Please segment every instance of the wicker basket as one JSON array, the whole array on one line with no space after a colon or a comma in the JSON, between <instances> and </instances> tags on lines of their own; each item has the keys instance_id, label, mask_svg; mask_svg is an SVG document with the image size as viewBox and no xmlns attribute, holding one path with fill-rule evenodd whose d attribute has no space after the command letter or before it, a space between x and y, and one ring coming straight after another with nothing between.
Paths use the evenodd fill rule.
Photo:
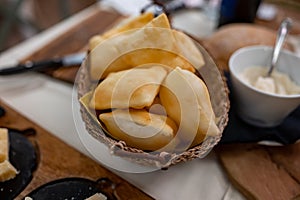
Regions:
<instances>
[{"instance_id":1,"label":"wicker basket","mask_svg":"<svg viewBox=\"0 0 300 200\"><path fill-rule=\"evenodd\" d=\"M197 158L204 158L210 151L221 139L221 135L213 137L208 137L200 144L181 153L174 153L162 152L158 153L148 152L127 146L125 142L116 140L106 134L106 130L97 123L83 105L81 105L81 114L86 126L88 133L98 140L107 145L113 154L140 164L150 166L154 166L160 168L167 168L178 163L188 161ZM206 64L198 71L206 84L210 93L212 106L217 119L217 125L222 133L228 121L229 102L228 95L228 90L225 79L213 60L204 48L199 43L195 42L196 45L203 55ZM95 87L90 78L88 68L89 60L88 57L83 63L77 75L78 93L78 98L80 98Z\"/></svg>"}]
</instances>

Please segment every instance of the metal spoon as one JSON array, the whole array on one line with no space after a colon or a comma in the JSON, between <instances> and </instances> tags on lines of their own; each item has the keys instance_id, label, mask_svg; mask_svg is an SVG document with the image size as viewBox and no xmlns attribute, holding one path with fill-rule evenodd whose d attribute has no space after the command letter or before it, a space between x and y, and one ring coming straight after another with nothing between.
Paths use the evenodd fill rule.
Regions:
<instances>
[{"instance_id":1,"label":"metal spoon","mask_svg":"<svg viewBox=\"0 0 300 200\"><path fill-rule=\"evenodd\" d=\"M292 20L289 18L285 18L281 23L279 29L277 33L277 36L275 46L273 52L272 58L271 65L267 74L267 76L268 78L271 74L278 60L281 49L287 35L289 31L292 26Z\"/></svg>"}]
</instances>

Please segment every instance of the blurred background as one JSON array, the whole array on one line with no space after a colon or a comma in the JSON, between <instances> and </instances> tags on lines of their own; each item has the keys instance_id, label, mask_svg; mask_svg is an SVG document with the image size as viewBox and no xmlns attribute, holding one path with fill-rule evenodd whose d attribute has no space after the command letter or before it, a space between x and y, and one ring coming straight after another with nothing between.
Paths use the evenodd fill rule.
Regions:
<instances>
[{"instance_id":1,"label":"blurred background","mask_svg":"<svg viewBox=\"0 0 300 200\"><path fill-rule=\"evenodd\" d=\"M48 28L93 4L97 2L97 0L50 0L52 1L44 0L0 0L0 53L5 50L34 35ZM246 9L246 11L252 8L245 2L260 2L260 7L265 6L257 12L255 20L259 23L265 26L269 26L268 20L276 20L276 15L285 16L294 17L299 19L300 11L300 0L258 0L244 1L240 0L241 4L240 9ZM211 30L221 25L219 20L220 18L220 12L222 0L174 0L172 1L189 7L200 8L210 19L215 21ZM158 3L170 3L172 0L157 0ZM236 0L226 0L228 5ZM106 0L106 2L113 1L115 0Z\"/></svg>"},{"instance_id":2,"label":"blurred background","mask_svg":"<svg viewBox=\"0 0 300 200\"><path fill-rule=\"evenodd\" d=\"M52 1L44 0L0 0L0 52L42 31L54 25L64 19L95 3L97 0L50 0Z\"/></svg>"}]
</instances>

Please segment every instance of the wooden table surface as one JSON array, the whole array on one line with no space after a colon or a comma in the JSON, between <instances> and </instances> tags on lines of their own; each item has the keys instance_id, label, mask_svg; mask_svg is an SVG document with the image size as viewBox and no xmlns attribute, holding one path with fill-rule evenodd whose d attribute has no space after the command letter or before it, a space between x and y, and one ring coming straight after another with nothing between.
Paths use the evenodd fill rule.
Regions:
<instances>
[{"instance_id":1,"label":"wooden table surface","mask_svg":"<svg viewBox=\"0 0 300 200\"><path fill-rule=\"evenodd\" d=\"M282 164L282 159L273 160L274 156L270 158L270 152L282 152L277 154L288 156L288 153L281 153L290 151L295 147L291 147L284 149L267 149L253 144L245 145L233 144L230 146L220 146L217 152L224 167L229 177L241 192L249 198L265 199L266 197L275 197L271 194L281 197L294 197L300 194L299 183L299 179L295 179L290 173L289 168ZM103 32L125 17L115 12L101 11L88 18L83 22L71 29L43 48L23 60L32 59L37 60L55 56L59 56L84 50L89 38L93 35ZM110 176L112 180L124 185L123 190L133 190L132 197L136 196L139 199L148 199L149 197L115 175L100 166L93 163L93 162L48 133L38 127L39 132L46 135L49 141L57 142L61 148L66 148L68 152L75 155L74 160L65 166L62 166L58 174L52 176L48 172L52 170L44 166L46 173L42 173L41 169L37 174L41 177L34 180L20 196L24 195L30 190L48 180L69 175L73 175L86 176L94 179L104 175ZM292 32L294 34L300 34L300 28L298 19L299 15L284 9L279 11L278 16L272 21L268 21L256 20L256 24L268 27L275 32L279 24L284 17L290 16L294 19L297 19L295 27ZM73 83L79 66L57 69L45 72L54 78ZM85 160L91 165L95 165L97 172L96 174L90 174L85 172L81 172L83 166L79 166L67 175L68 168L76 164L81 159ZM266 172L264 181L259 182L257 178L261 175L254 173L260 170L259 165L247 165L248 162L253 164L253 160L264 162L264 166L268 166L271 168L263 167L263 170L273 170L274 174ZM286 183L278 181L278 184L273 184L272 180L273 176L286 177L285 180L289 180L290 185L283 185ZM272 184L265 186L270 188L264 189L261 184L268 184L268 182L272 182ZM295 154L291 155L289 162L295 161ZM38 134L37 138L43 143L47 143ZM280 185L284 191L278 196ZM28 123L33 123L27 121L20 128L26 127ZM252 184L248 184L249 177L253 180ZM251 146L254 151L249 151L249 145ZM46 162L52 162L46 158ZM272 195L267 196L266 192ZM254 174L258 176L248 176ZM45 155L48 149L45 149ZM238 163L234 166L232 163ZM10 121L8 125L12 125ZM65 154L60 156L67 156Z\"/></svg>"},{"instance_id":2,"label":"wooden table surface","mask_svg":"<svg viewBox=\"0 0 300 200\"><path fill-rule=\"evenodd\" d=\"M101 178L107 178L116 184L116 192L120 199L153 199L141 191L140 190L91 159L60 140L55 136L20 114L1 101L0 100L0 105L6 112L4 116L0 117L0 127L10 128L20 130L24 130L29 128L33 128L37 134L33 136L28 136L28 139L36 143L39 157L38 166L33 174L33 178L29 184L16 199L23 199L25 196L38 187L48 182L62 178L77 177L86 178L95 181Z\"/></svg>"},{"instance_id":3,"label":"wooden table surface","mask_svg":"<svg viewBox=\"0 0 300 200\"><path fill-rule=\"evenodd\" d=\"M82 22L68 30L64 33L60 35L54 40L37 51L29 56L23 59L23 63L27 60L41 60L49 58L57 57L87 50L87 46L89 39L94 35L103 33L106 30L110 28L125 17L120 14L113 11L107 11L98 9L100 11L94 13L93 15L87 18ZM53 77L70 83L74 82L79 66L72 66L74 67L61 68L50 70L44 72Z\"/></svg>"},{"instance_id":4,"label":"wooden table surface","mask_svg":"<svg viewBox=\"0 0 300 200\"><path fill-rule=\"evenodd\" d=\"M33 128L37 131L37 136L31 136L33 140L37 143L40 157L37 170L34 173L32 181L16 199L23 199L29 193L36 188L48 182L62 178L73 177L81 177L96 181L98 179L103 177L108 178L117 185L116 191L117 195L120 199L153 199L140 190L86 156L76 150L33 122L24 117L4 103L0 101L0 106L6 110L6 115L0 118L0 127L6 127L14 129L23 130L29 128ZM51 42L28 57L23 60L39 60L51 57L60 56L80 51L84 51L89 38L95 34L99 34L115 24L119 20L124 17L116 12L101 10L86 19L81 23L75 26ZM54 78L73 83L79 66L56 69L45 72Z\"/></svg>"}]
</instances>

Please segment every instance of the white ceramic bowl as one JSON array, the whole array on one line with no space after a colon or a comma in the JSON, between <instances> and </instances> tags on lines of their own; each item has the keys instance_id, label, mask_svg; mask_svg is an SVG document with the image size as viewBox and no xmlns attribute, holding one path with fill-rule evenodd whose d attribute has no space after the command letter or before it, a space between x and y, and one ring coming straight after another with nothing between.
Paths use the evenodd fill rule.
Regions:
<instances>
[{"instance_id":1,"label":"white ceramic bowl","mask_svg":"<svg viewBox=\"0 0 300 200\"><path fill-rule=\"evenodd\" d=\"M230 58L229 63L230 74L233 87L233 95L237 104L236 106L238 115L245 121L251 124L262 127L270 127L279 125L290 113L300 105L300 94L290 95L281 95L266 93L255 88L244 82L241 78L240 73L244 70L249 67L255 66L268 67L271 62L273 48L265 46L248 46L235 51ZM292 80L297 84L300 85L300 57L290 52L283 50L280 55L276 68L279 71L289 75Z\"/></svg>"}]
</instances>

